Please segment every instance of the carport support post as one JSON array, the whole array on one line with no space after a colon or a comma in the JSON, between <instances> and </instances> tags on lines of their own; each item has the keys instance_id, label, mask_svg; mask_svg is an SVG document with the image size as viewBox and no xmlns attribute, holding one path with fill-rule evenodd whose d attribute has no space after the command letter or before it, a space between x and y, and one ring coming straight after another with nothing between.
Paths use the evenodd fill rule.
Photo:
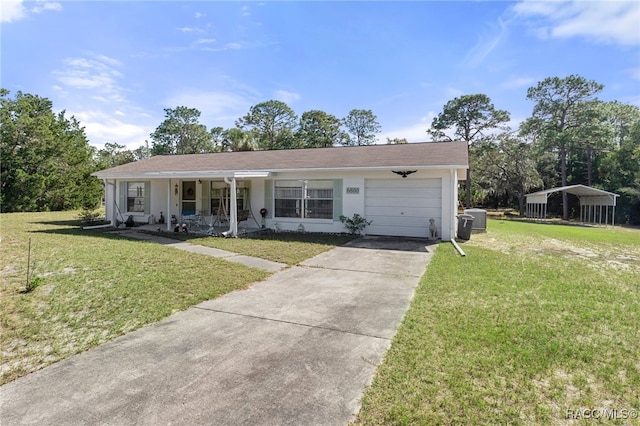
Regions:
<instances>
[{"instance_id":1,"label":"carport support post","mask_svg":"<svg viewBox=\"0 0 640 426\"><path fill-rule=\"evenodd\" d=\"M616 226L615 225L615 197L614 199L614 203L612 207L612 227Z\"/></svg>"}]
</instances>

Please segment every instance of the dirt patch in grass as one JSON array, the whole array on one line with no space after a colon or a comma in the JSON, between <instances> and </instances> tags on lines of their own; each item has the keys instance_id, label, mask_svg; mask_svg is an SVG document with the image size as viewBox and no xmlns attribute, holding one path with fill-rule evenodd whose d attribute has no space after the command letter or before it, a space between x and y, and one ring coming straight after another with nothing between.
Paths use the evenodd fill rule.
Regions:
<instances>
[{"instance_id":1,"label":"dirt patch in grass","mask_svg":"<svg viewBox=\"0 0 640 426\"><path fill-rule=\"evenodd\" d=\"M640 272L640 245L616 244L608 242L593 243L587 240L578 242L570 240L554 238L540 235L514 234L501 229L501 222L493 221L489 223L493 226L484 233L473 234L470 240L464 243L464 246L480 247L511 255L528 256L535 255L587 260L592 269L609 269L614 270ZM616 232L606 229L595 229L596 232ZM594 228L586 228L584 232L588 232ZM640 232L636 233L640 239Z\"/></svg>"}]
</instances>

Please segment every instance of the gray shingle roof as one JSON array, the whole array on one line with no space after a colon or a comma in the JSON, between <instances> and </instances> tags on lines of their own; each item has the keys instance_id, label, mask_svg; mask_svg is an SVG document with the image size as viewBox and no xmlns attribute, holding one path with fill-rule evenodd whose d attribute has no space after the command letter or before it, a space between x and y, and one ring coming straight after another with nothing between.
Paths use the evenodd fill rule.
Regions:
<instances>
[{"instance_id":1,"label":"gray shingle roof","mask_svg":"<svg viewBox=\"0 0 640 426\"><path fill-rule=\"evenodd\" d=\"M264 171L269 172L315 170L324 170L394 168L468 168L467 146L465 142L431 142L427 143L393 144L346 147L260 151L228 152L218 153L158 156L93 173L100 178L119 178L149 174L159 174L169 175L173 173L204 172Z\"/></svg>"}]
</instances>

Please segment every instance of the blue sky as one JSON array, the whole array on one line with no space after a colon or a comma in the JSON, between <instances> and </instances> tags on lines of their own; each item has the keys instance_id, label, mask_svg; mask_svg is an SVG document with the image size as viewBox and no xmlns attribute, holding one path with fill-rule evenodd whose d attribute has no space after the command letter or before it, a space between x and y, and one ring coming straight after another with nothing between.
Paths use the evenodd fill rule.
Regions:
<instances>
[{"instance_id":1,"label":"blue sky","mask_svg":"<svg viewBox=\"0 0 640 426\"><path fill-rule=\"evenodd\" d=\"M201 124L229 128L254 105L274 98L286 102L298 115L316 108L342 118L352 109L372 109L382 127L379 140L384 143L387 137L407 138L410 142L428 141L426 130L447 101L465 94L486 93L497 107L511 112L513 127L531 114L533 103L525 98L527 89L547 77L577 74L606 85L599 97L640 106L640 1L580 1L510 2L502 1L324 2L100 1L39 1L1 0L1 86L14 93L19 90L51 99L56 110L65 110L80 120L92 145L99 147L109 141L137 149L164 119L164 109L183 105L201 110Z\"/></svg>"}]
</instances>

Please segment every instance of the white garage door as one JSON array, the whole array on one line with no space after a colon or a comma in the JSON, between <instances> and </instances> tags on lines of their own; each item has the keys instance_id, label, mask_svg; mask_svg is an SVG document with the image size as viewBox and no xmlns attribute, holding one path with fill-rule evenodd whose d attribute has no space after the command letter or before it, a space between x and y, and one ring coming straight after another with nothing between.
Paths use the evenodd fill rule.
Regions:
<instances>
[{"instance_id":1,"label":"white garage door","mask_svg":"<svg viewBox=\"0 0 640 426\"><path fill-rule=\"evenodd\" d=\"M376 235L404 236L425 238L429 236L429 219L433 218L438 229L438 237L441 233L441 179L392 179L386 180L370 179L365 182L365 217L374 222L365 229L367 234Z\"/></svg>"}]
</instances>

